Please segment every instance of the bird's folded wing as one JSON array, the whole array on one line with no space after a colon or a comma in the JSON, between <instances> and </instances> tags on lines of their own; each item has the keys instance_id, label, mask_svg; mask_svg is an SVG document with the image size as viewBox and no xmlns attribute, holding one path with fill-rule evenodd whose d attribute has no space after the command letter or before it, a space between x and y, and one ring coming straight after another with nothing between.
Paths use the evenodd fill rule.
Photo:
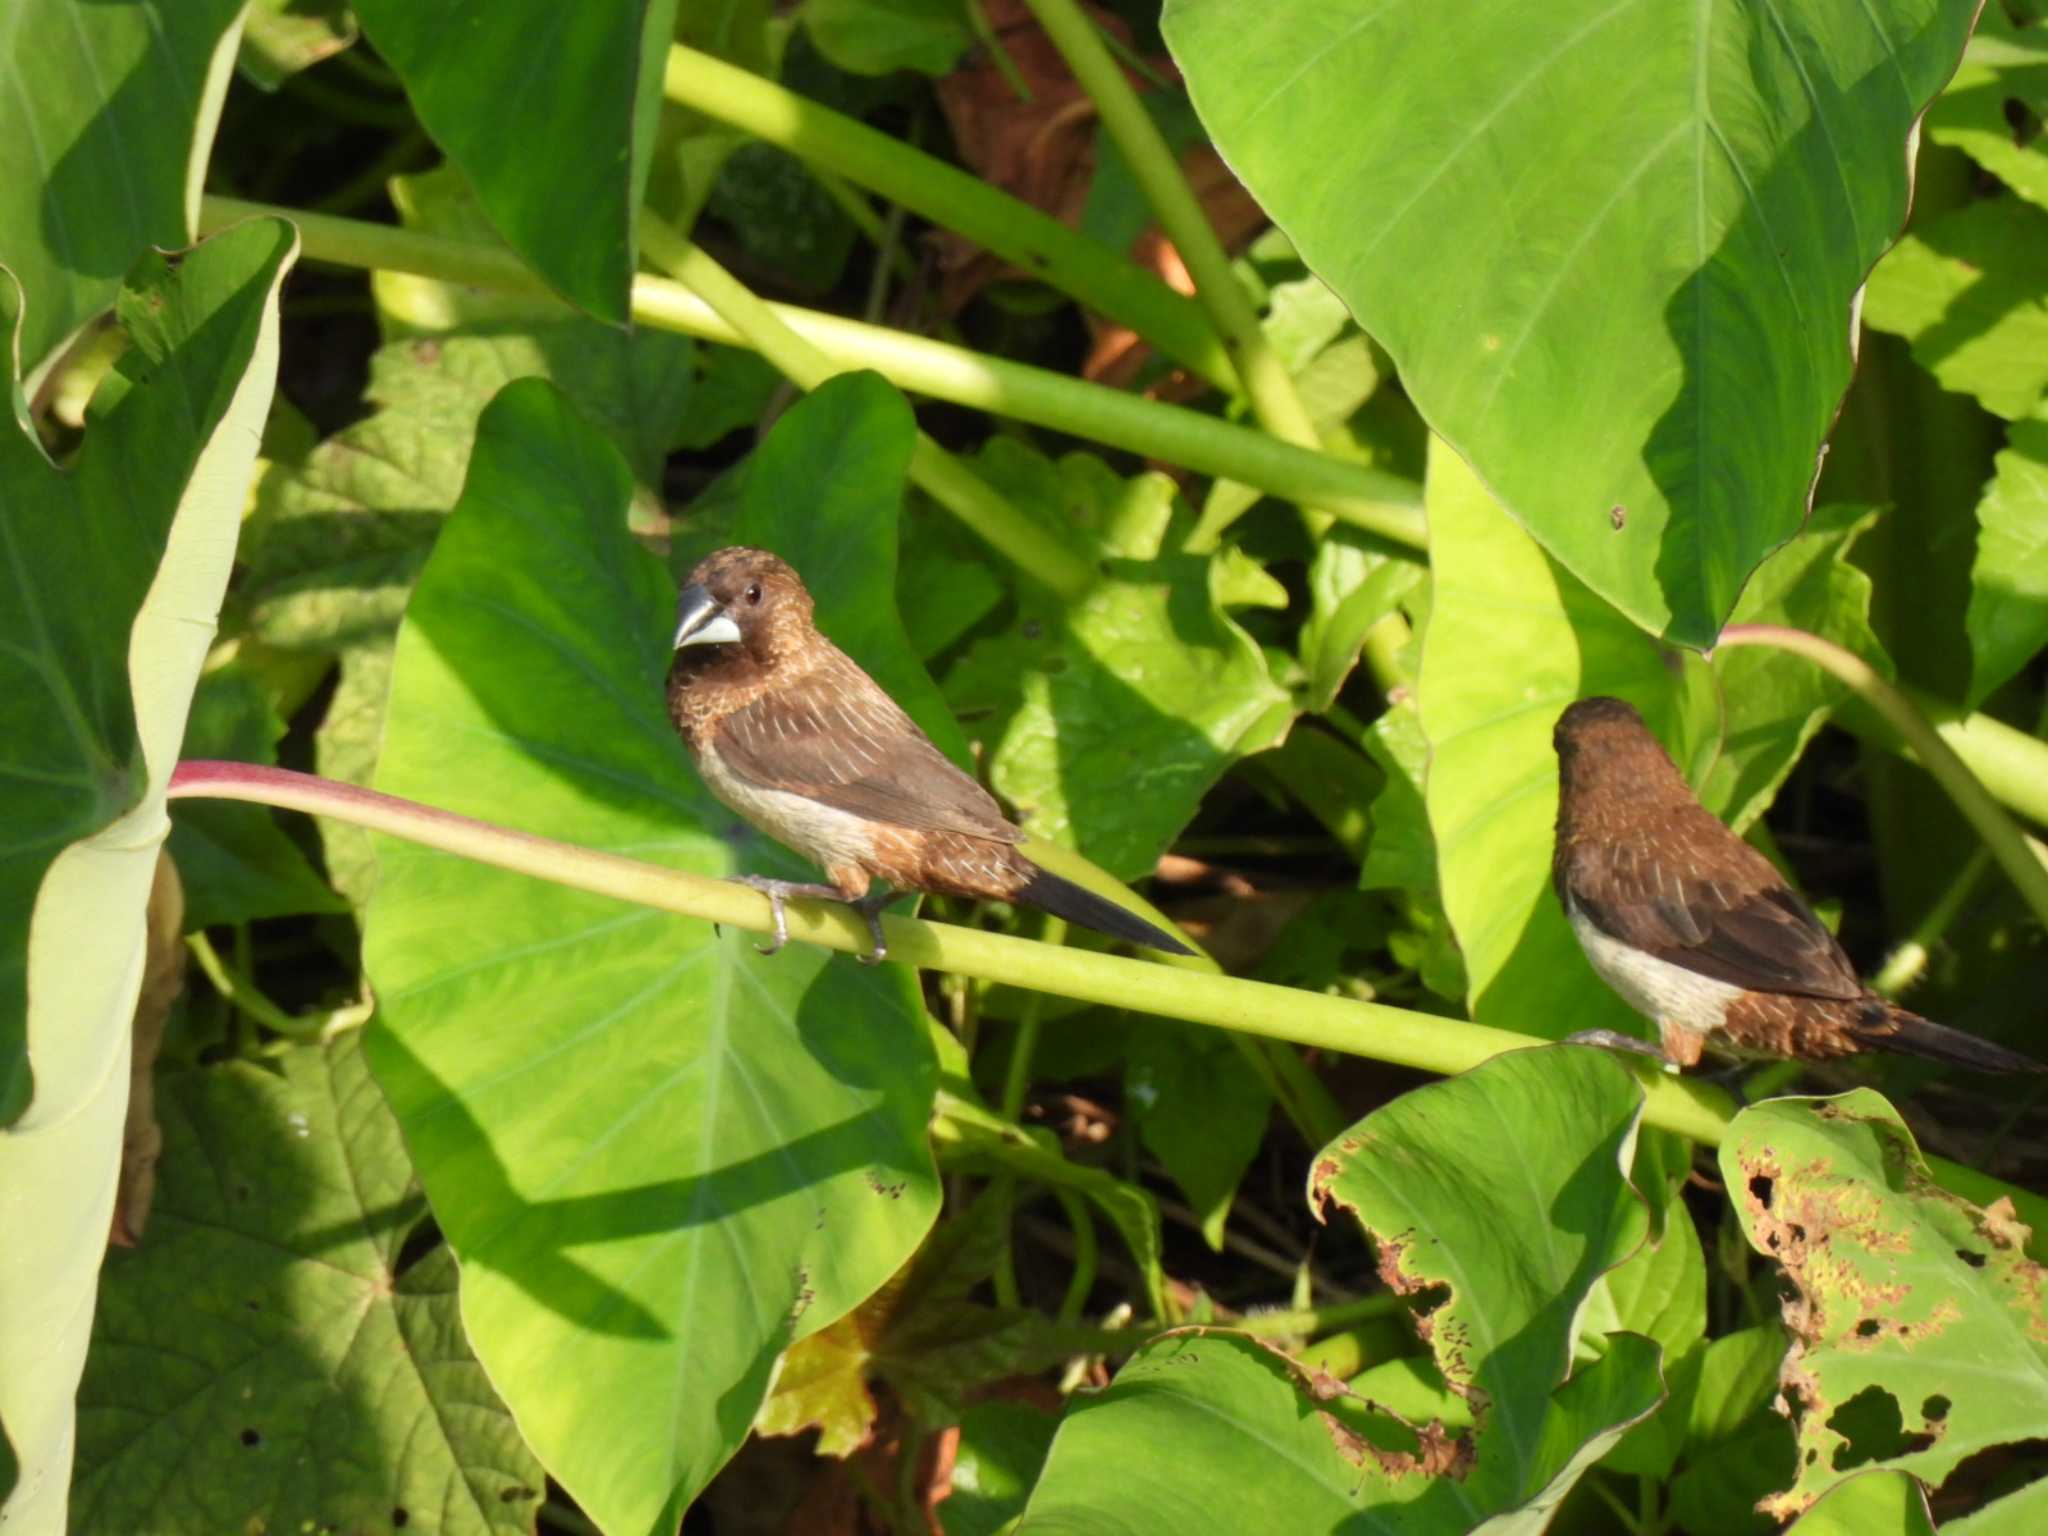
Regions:
<instances>
[{"instance_id":1,"label":"bird's folded wing","mask_svg":"<svg viewBox=\"0 0 2048 1536\"><path fill-rule=\"evenodd\" d=\"M1023 838L983 787L953 764L867 675L840 654L795 679L775 686L727 716L716 726L716 747L726 768L762 788L800 795L857 816L913 829L947 831L1013 844Z\"/></svg>"},{"instance_id":2,"label":"bird's folded wing","mask_svg":"<svg viewBox=\"0 0 2048 1536\"><path fill-rule=\"evenodd\" d=\"M1611 861L1591 878L1573 877L1572 901L1603 932L1667 962L1746 989L1846 999L1860 998L1865 991L1853 966L1832 935L1793 890L1759 858L1758 871L1700 879L1672 857L1613 860L1611 850L1589 846L1580 856Z\"/></svg>"}]
</instances>

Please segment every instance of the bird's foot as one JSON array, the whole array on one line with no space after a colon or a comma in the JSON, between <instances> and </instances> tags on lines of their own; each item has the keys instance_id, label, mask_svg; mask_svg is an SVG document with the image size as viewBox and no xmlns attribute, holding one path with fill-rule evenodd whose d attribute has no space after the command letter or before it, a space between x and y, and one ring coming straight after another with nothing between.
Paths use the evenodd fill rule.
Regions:
<instances>
[{"instance_id":1,"label":"bird's foot","mask_svg":"<svg viewBox=\"0 0 2048 1536\"><path fill-rule=\"evenodd\" d=\"M765 956L776 954L789 941L784 903L787 898L804 898L843 901L841 893L833 886L812 882L795 882L750 875L730 876L730 882L758 891L767 896L771 906L773 942L767 946L756 946L757 952Z\"/></svg>"},{"instance_id":2,"label":"bird's foot","mask_svg":"<svg viewBox=\"0 0 2048 1536\"><path fill-rule=\"evenodd\" d=\"M1674 1065L1660 1048L1637 1037L1604 1028L1595 1028L1575 1032L1565 1037L1563 1043L1587 1045L1649 1057L1667 1069Z\"/></svg>"},{"instance_id":3,"label":"bird's foot","mask_svg":"<svg viewBox=\"0 0 2048 1536\"><path fill-rule=\"evenodd\" d=\"M880 923L881 914L891 905L914 894L910 891L896 891L872 892L849 904L866 919L874 945L870 952L859 957L863 964L878 965L887 957L887 949Z\"/></svg>"}]
</instances>

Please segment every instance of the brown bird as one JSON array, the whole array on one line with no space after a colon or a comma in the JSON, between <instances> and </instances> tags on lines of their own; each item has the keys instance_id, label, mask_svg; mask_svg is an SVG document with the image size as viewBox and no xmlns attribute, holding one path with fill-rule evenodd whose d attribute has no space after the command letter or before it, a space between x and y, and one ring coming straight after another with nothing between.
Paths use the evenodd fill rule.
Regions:
<instances>
[{"instance_id":1,"label":"brown bird","mask_svg":"<svg viewBox=\"0 0 2048 1536\"><path fill-rule=\"evenodd\" d=\"M1664 1057L1682 1067L1693 1066L1706 1048L1727 1055L1823 1060L1879 1048L1983 1072L2042 1071L2041 1063L1919 1017L1869 990L1834 937L1771 864L1705 809L1635 709L1616 698L1596 697L1575 702L1562 713L1553 736L1562 775L1553 870L1556 892L1590 962L1607 984L1659 1027Z\"/></svg>"},{"instance_id":2,"label":"brown bird","mask_svg":"<svg viewBox=\"0 0 2048 1536\"><path fill-rule=\"evenodd\" d=\"M953 764L859 666L815 628L812 599L795 571L771 552L731 546L701 560L680 592L667 692L670 715L713 794L744 819L817 863L829 885L741 877L740 882L769 895L775 925L771 954L786 942L785 897L809 897L847 901L866 919L875 943L870 962L887 954L878 916L889 903L914 890L1029 905L1112 936L1173 953L1193 953L1186 944L1099 895L1037 866L1017 849L1024 836L979 784ZM871 895L876 879L895 890Z\"/></svg>"}]
</instances>

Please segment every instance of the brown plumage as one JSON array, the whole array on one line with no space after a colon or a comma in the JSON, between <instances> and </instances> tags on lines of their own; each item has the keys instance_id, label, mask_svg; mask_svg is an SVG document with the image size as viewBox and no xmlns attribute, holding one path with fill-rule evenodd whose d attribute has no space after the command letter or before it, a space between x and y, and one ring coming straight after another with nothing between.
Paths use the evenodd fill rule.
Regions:
<instances>
[{"instance_id":1,"label":"brown plumage","mask_svg":"<svg viewBox=\"0 0 2048 1536\"><path fill-rule=\"evenodd\" d=\"M1695 1064L1705 1048L1724 1053L1823 1060L1873 1049L1892 1050L1981 1071L2041 1070L2040 1063L1919 1017L1870 992L1833 936L1771 864L1700 805L1678 769L1632 707L1614 698L1590 698L1568 706L1556 726L1560 792L1553 874L1558 896L1596 972L1659 1027L1665 1056L1682 1067Z\"/></svg>"},{"instance_id":2,"label":"brown plumage","mask_svg":"<svg viewBox=\"0 0 2048 1536\"><path fill-rule=\"evenodd\" d=\"M815 629L812 600L794 569L767 551L735 546L710 554L693 570L680 596L668 695L670 714L713 794L746 820L819 864L829 885L745 879L770 895L776 926L774 949L786 939L781 900L792 895L839 899L854 904L869 921L878 960L884 953L878 912L898 895L914 891L1024 903L1128 941L1178 953L1191 953L1185 944L1114 903L1039 867L1017 850L1023 836L979 783L955 766L860 667ZM870 895L875 880L895 888L890 894Z\"/></svg>"}]
</instances>

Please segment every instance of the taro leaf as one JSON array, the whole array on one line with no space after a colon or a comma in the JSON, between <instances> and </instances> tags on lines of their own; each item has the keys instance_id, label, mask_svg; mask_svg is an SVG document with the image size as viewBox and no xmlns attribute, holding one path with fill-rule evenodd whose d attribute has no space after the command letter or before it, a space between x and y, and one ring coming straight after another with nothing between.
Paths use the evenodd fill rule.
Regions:
<instances>
[{"instance_id":1,"label":"taro leaf","mask_svg":"<svg viewBox=\"0 0 2048 1536\"><path fill-rule=\"evenodd\" d=\"M1935 1526L1928 1507L1927 1494L1918 1480L1902 1472L1877 1470L1860 1473L1839 1483L1786 1531L1788 1536L1935 1536Z\"/></svg>"},{"instance_id":2,"label":"taro leaf","mask_svg":"<svg viewBox=\"0 0 2048 1536\"><path fill-rule=\"evenodd\" d=\"M972 761L958 727L912 645L895 604L898 518L916 434L916 422L903 396L877 373L863 372L835 376L784 414L749 462L732 542L770 549L797 569L814 599L818 626L844 650L861 658L865 669L955 763L971 769Z\"/></svg>"},{"instance_id":3,"label":"taro leaf","mask_svg":"<svg viewBox=\"0 0 2048 1536\"><path fill-rule=\"evenodd\" d=\"M2018 29L1998 3L1985 5L1963 65L1926 115L1926 131L1935 142L1961 150L2032 203L2048 207L2048 152L2037 127L2030 136L2019 135L2008 115L2009 103L2017 102L2038 112L2048 101L2048 55L2026 51L2008 59L1986 58L1987 45L2001 49L2022 48L2048 34L2039 28Z\"/></svg>"},{"instance_id":4,"label":"taro leaf","mask_svg":"<svg viewBox=\"0 0 2048 1536\"><path fill-rule=\"evenodd\" d=\"M802 9L803 25L820 53L835 66L855 74L878 75L909 68L934 77L947 74L976 40L963 0L807 0Z\"/></svg>"},{"instance_id":5,"label":"taro leaf","mask_svg":"<svg viewBox=\"0 0 2048 1536\"><path fill-rule=\"evenodd\" d=\"M1666 1409L1643 1428L1670 1430L1675 1443L1658 1463L1633 1469L1644 1475L1667 1476L1671 1458L1683 1453L1684 1469L1671 1485L1673 1509L1688 1530L1728 1534L1771 1526L1756 1512L1755 1504L1791 1475L1794 1453L1790 1423L1771 1406L1786 1342L1782 1329L1772 1323L1715 1338L1669 1373L1674 1398L1684 1397L1677 1416Z\"/></svg>"},{"instance_id":6,"label":"taro leaf","mask_svg":"<svg viewBox=\"0 0 2048 1536\"><path fill-rule=\"evenodd\" d=\"M1424 785L1430 750L1411 697L1392 702L1366 733L1363 744L1367 756L1383 771L1384 784L1370 805L1370 845L1361 867L1359 884L1362 889L1409 889L1434 893L1437 883L1437 856L1424 801Z\"/></svg>"},{"instance_id":7,"label":"taro leaf","mask_svg":"<svg viewBox=\"0 0 2048 1536\"><path fill-rule=\"evenodd\" d=\"M2048 282L2041 270L2040 253L2048 247L2048 211L2013 197L1982 200L1916 225L1872 273L1862 317L1869 326L1908 338L1914 357L1945 389L1974 396L1988 411L2011 420L2031 413L2048 385Z\"/></svg>"},{"instance_id":8,"label":"taro leaf","mask_svg":"<svg viewBox=\"0 0 2048 1536\"><path fill-rule=\"evenodd\" d=\"M947 696L966 729L992 744L991 780L1034 836L1076 847L1092 862L1126 882L1145 875L1194 814L1203 795L1238 756L1271 744L1292 714L1288 696L1271 680L1262 651L1224 612L1216 593L1222 561L1162 553L1176 511L1172 482L1155 473L1122 480L1092 455L1073 454L1055 464L998 438L981 457L979 469L1021 506L1090 550L1107 574L1087 595L1065 608L1042 599L1024 601L1013 627L976 645L947 677Z\"/></svg>"},{"instance_id":9,"label":"taro leaf","mask_svg":"<svg viewBox=\"0 0 2048 1536\"><path fill-rule=\"evenodd\" d=\"M943 1536L996 1536L1023 1509L1042 1468L1058 1422L1053 1415L1021 1403L996 1400L978 1403L967 1409L960 1422L949 1494L936 1508Z\"/></svg>"},{"instance_id":10,"label":"taro leaf","mask_svg":"<svg viewBox=\"0 0 2048 1536\"><path fill-rule=\"evenodd\" d=\"M184 800L175 808L168 845L184 889L186 931L277 916L345 911L347 906L322 880L267 807L223 801ZM271 765L283 728L263 687L238 664L205 675L193 697L181 754L185 759L225 759Z\"/></svg>"},{"instance_id":11,"label":"taro leaf","mask_svg":"<svg viewBox=\"0 0 2048 1536\"><path fill-rule=\"evenodd\" d=\"M544 1477L462 1338L453 1261L444 1245L401 1269L401 1251L425 1212L398 1129L351 1036L329 1047L299 1047L261 1068L247 1062L185 1070L163 1078L157 1102L166 1137L156 1201L142 1247L109 1256L79 1404L80 1442L72 1528L78 1536L404 1528L444 1534L531 1531Z\"/></svg>"},{"instance_id":12,"label":"taro leaf","mask_svg":"<svg viewBox=\"0 0 2048 1536\"><path fill-rule=\"evenodd\" d=\"M1164 32L1218 150L1392 358L1421 412L1560 562L1640 625L1691 646L1710 645L1754 565L1798 528L1823 441L1850 379L1853 298L1908 211L1908 141L1917 115L1957 65L1977 0L1817 0L1790 17L1772 0L1549 1L1491 9L1483 26L1447 26L1437 0L1170 0ZM1610 527L1611 507L1626 508L1626 528Z\"/></svg>"},{"instance_id":13,"label":"taro leaf","mask_svg":"<svg viewBox=\"0 0 2048 1536\"><path fill-rule=\"evenodd\" d=\"M1439 447L1432 456L1429 497L1434 585L1417 700L1431 749L1427 802L1438 849L1444 901L1470 971L1474 1018L1551 1038L1585 1027L1640 1028L1632 1011L1593 977L1550 889L1557 768L1550 737L1557 715L1575 697L1614 693L1637 705L1714 811L1741 827L1760 814L1842 691L1801 659L1735 648L1704 664L1688 653L1662 649L1542 553L1500 510L1459 459ZM1869 582L1841 559L1863 516L1845 508L1815 513L1812 529L1772 556L1747 587L1734 615L1739 621L1789 624L1826 635L1889 670L1868 627Z\"/></svg>"},{"instance_id":14,"label":"taro leaf","mask_svg":"<svg viewBox=\"0 0 2048 1536\"><path fill-rule=\"evenodd\" d=\"M233 228L172 262L153 254L136 267L118 308L132 345L95 394L83 446L66 473L53 468L10 413L0 432L0 779L15 845L0 866L0 1121L0 1176L6 1230L35 1240L0 1243L0 1412L21 1467L5 1516L25 1530L61 1528L71 1460L73 1390L85 1352L95 1283L109 1227L122 1141L129 1043L143 955L146 905L166 829L163 794L227 580L248 477L274 383L278 287L295 246L289 227L264 219ZM11 328L15 289L0 276L0 322Z\"/></svg>"},{"instance_id":15,"label":"taro leaf","mask_svg":"<svg viewBox=\"0 0 2048 1536\"><path fill-rule=\"evenodd\" d=\"M239 68L243 76L263 90L275 90L292 76L352 46L358 35L357 21L345 0L254 0L247 9L239 54Z\"/></svg>"},{"instance_id":16,"label":"taro leaf","mask_svg":"<svg viewBox=\"0 0 2048 1536\"><path fill-rule=\"evenodd\" d=\"M934 1217L938 1195L925 1133L935 1078L913 974L798 945L764 959L748 934L584 894L397 842L379 841L380 880L365 934L365 963L381 1005L367 1048L463 1274L463 1316L476 1350L543 1463L605 1530L672 1529L683 1508L746 1436L782 1350L847 1313L901 1266ZM704 874L797 868L765 843L735 854L732 823L691 773L662 703L674 588L625 528L632 478L614 449L542 381L518 380L483 413L463 493L421 578L400 633L377 787L555 838ZM636 1404L631 1432L621 1434L618 1404Z\"/></svg>"},{"instance_id":17,"label":"taro leaf","mask_svg":"<svg viewBox=\"0 0 2048 1536\"><path fill-rule=\"evenodd\" d=\"M905 504L897 587L897 606L913 649L927 663L958 642L1000 604L1006 589L984 556L975 550L956 519L938 514L921 496L914 496Z\"/></svg>"},{"instance_id":18,"label":"taro leaf","mask_svg":"<svg viewBox=\"0 0 2048 1536\"><path fill-rule=\"evenodd\" d=\"M2023 1253L2028 1234L2004 1200L1982 1209L1934 1185L1903 1122L1881 1095L1861 1089L1829 1099L1778 1099L1745 1109L1732 1124L1720 1149L1720 1167L1751 1245L1781 1265L1798 1293L1784 1307L1794 1344L1783 1365L1782 1384L1798 1405L1799 1475L1766 1509L1780 1520L1800 1512L1852 1468L1874 1459L1937 1486L1966 1457L2009 1442L2048 1437L2048 1315L2043 1298L2044 1269Z\"/></svg>"},{"instance_id":19,"label":"taro leaf","mask_svg":"<svg viewBox=\"0 0 2048 1536\"><path fill-rule=\"evenodd\" d=\"M729 227L747 261L771 273L777 284L803 294L823 297L837 284L859 233L850 217L829 194L802 159L774 145L755 141L742 144L725 157L703 210Z\"/></svg>"},{"instance_id":20,"label":"taro leaf","mask_svg":"<svg viewBox=\"0 0 2048 1536\"><path fill-rule=\"evenodd\" d=\"M72 0L9 0L0 21L0 152L0 262L13 269L26 301L8 325L28 379L35 380L67 339L114 301L124 275L148 247L182 247L193 232L200 182L235 56L236 21L244 0L146 0L140 4L79 6Z\"/></svg>"},{"instance_id":21,"label":"taro leaf","mask_svg":"<svg viewBox=\"0 0 2048 1536\"><path fill-rule=\"evenodd\" d=\"M1425 568L1411 561L1394 559L1368 547L1355 531L1338 526L1319 542L1309 567L1310 617L1302 628L1298 655L1309 675L1307 708L1316 714L1328 709L1356 664L1366 633L1393 612L1424 578Z\"/></svg>"},{"instance_id":22,"label":"taro leaf","mask_svg":"<svg viewBox=\"0 0 2048 1536\"><path fill-rule=\"evenodd\" d=\"M1968 703L1973 707L2018 672L2048 639L2048 407L2009 426L2006 448L1997 455L1995 474L1977 508L1979 530L1966 623L1973 658Z\"/></svg>"},{"instance_id":23,"label":"taro leaf","mask_svg":"<svg viewBox=\"0 0 2048 1536\"><path fill-rule=\"evenodd\" d=\"M1439 1372L1470 1408L1471 1431L1456 1429L1457 1414L1404 1417L1399 1407L1363 1400L1243 1336L1186 1330L1140 1350L1106 1390L1077 1399L1067 1412L1020 1528L1023 1533L1183 1530L1539 1531L1585 1465L1659 1402L1658 1351L1647 1339L1615 1334L1601 1362L1573 1369L1572 1348L1591 1287L1643 1239L1645 1211L1624 1178L1641 1108L1641 1093L1623 1068L1595 1052L1566 1048L1510 1053L1454 1080L1414 1091L1356 1125L1315 1161L1311 1198L1355 1212L1379 1247L1383 1275L1400 1292L1448 1290L1422 1324ZM1516 1137L1472 1135L1472 1126L1516 1125Z\"/></svg>"},{"instance_id":24,"label":"taro leaf","mask_svg":"<svg viewBox=\"0 0 2048 1536\"><path fill-rule=\"evenodd\" d=\"M571 302L598 318L623 326L628 319L628 291L638 249L635 216L645 191L660 102L660 86L677 0L588 0L568 7L551 0L450 0L427 6L404 0L356 0L355 8L375 48L399 74L426 131L470 180L491 220L522 258ZM508 123L528 125L533 131L507 132Z\"/></svg>"},{"instance_id":25,"label":"taro leaf","mask_svg":"<svg viewBox=\"0 0 2048 1536\"><path fill-rule=\"evenodd\" d=\"M1273 1100L1268 1082L1249 1066L1241 1049L1221 1030L1161 1024L1136 1031L1126 1056L1125 1090L1143 1145L1159 1159L1198 1216L1204 1238L1213 1250L1221 1251L1225 1223L1238 1185L1260 1148Z\"/></svg>"}]
</instances>

